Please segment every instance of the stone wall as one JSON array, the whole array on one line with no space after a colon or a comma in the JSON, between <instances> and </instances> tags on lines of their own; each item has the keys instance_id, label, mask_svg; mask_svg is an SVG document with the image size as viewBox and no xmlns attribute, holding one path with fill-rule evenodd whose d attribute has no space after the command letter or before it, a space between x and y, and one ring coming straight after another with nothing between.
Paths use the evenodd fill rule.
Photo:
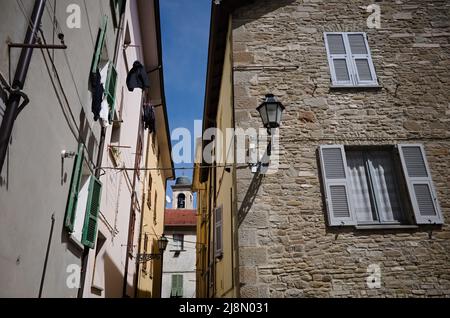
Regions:
<instances>
[{"instance_id":1,"label":"stone wall","mask_svg":"<svg viewBox=\"0 0 450 318\"><path fill-rule=\"evenodd\" d=\"M450 199L448 187L450 183L450 130L450 3L446 1L379 1L382 16L381 29L370 29L365 25L368 14L364 8L372 1L312 0L287 0L277 1L261 0L237 10L233 15L234 77L236 122L239 127L261 127L261 122L256 108L266 93L275 93L287 107L281 130L281 164L279 172L274 175L258 176L247 170L238 169L237 188L240 211L247 213L239 229L241 297L345 297L374 296L378 297L435 296L450 296ZM400 143L420 143L424 144L444 219L443 227L387 230L358 230L354 228L336 229L327 226L319 173L317 148L322 144L369 145L393 145ZM381 89L330 89L330 75L323 35L323 31L351 31L366 32ZM368 267L371 263L381 267L381 288L370 289L367 285Z\"/></svg>"}]
</instances>

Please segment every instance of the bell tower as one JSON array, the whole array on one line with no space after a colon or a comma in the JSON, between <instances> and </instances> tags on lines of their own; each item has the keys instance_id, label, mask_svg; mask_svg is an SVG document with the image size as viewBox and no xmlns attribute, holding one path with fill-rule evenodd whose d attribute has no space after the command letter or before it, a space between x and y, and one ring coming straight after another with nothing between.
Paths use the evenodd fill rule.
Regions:
<instances>
[{"instance_id":1,"label":"bell tower","mask_svg":"<svg viewBox=\"0 0 450 318\"><path fill-rule=\"evenodd\" d=\"M172 201L172 209L193 209L193 203L192 184L189 178L185 177L180 177L176 179L176 183L172 187L173 194Z\"/></svg>"}]
</instances>

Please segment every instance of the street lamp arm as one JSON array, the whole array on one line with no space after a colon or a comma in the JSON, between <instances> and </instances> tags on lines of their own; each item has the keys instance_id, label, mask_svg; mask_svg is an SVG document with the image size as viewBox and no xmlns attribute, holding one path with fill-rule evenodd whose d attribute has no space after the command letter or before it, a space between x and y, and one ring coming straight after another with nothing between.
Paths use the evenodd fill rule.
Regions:
<instances>
[{"instance_id":1,"label":"street lamp arm","mask_svg":"<svg viewBox=\"0 0 450 318\"><path fill-rule=\"evenodd\" d=\"M152 254L142 253L137 255L137 261L140 263L145 263L154 259L159 259L161 258L161 254Z\"/></svg>"}]
</instances>

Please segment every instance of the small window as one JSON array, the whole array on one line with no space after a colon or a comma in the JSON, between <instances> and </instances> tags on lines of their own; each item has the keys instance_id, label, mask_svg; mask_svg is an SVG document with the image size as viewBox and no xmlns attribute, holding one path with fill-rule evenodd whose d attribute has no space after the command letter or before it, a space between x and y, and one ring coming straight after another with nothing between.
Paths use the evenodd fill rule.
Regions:
<instances>
[{"instance_id":1,"label":"small window","mask_svg":"<svg viewBox=\"0 0 450 318\"><path fill-rule=\"evenodd\" d=\"M177 200L177 208L180 209L185 209L186 205L186 198L185 194L182 193L178 195Z\"/></svg>"},{"instance_id":2,"label":"small window","mask_svg":"<svg viewBox=\"0 0 450 318\"><path fill-rule=\"evenodd\" d=\"M154 204L153 211L153 217L154 225L157 225L157 206L158 198L158 194L159 193L155 192Z\"/></svg>"},{"instance_id":3,"label":"small window","mask_svg":"<svg viewBox=\"0 0 450 318\"><path fill-rule=\"evenodd\" d=\"M330 69L332 85L336 87L369 87L378 86L378 82L368 43L366 34L357 32L339 33L324 33L326 47Z\"/></svg>"},{"instance_id":4,"label":"small window","mask_svg":"<svg viewBox=\"0 0 450 318\"><path fill-rule=\"evenodd\" d=\"M330 226L367 225L392 225L413 224L415 219L415 224L442 224L443 220L428 166L423 146L414 144L383 147L345 147L341 145L329 145L320 147L320 155L329 222Z\"/></svg>"},{"instance_id":5,"label":"small window","mask_svg":"<svg viewBox=\"0 0 450 318\"><path fill-rule=\"evenodd\" d=\"M184 235L180 234L174 234L173 236L173 240L174 250L179 252L184 250Z\"/></svg>"},{"instance_id":6,"label":"small window","mask_svg":"<svg viewBox=\"0 0 450 318\"><path fill-rule=\"evenodd\" d=\"M377 150L373 151L367 150L346 150L347 162L347 169L349 174L351 199L358 224L403 224L408 222L401 194L399 185L401 181L395 167L393 152L389 151Z\"/></svg>"},{"instance_id":7,"label":"small window","mask_svg":"<svg viewBox=\"0 0 450 318\"><path fill-rule=\"evenodd\" d=\"M222 257L223 253L223 220L222 207L220 207L215 209L215 256L219 258Z\"/></svg>"},{"instance_id":8,"label":"small window","mask_svg":"<svg viewBox=\"0 0 450 318\"><path fill-rule=\"evenodd\" d=\"M84 145L80 143L78 153L75 159L74 168L72 174L71 183L65 221L65 225L71 236L74 241L92 249L94 248L97 238L97 224L100 205L102 185L92 174L88 164L84 159Z\"/></svg>"},{"instance_id":9,"label":"small window","mask_svg":"<svg viewBox=\"0 0 450 318\"><path fill-rule=\"evenodd\" d=\"M176 275L172 275L171 294L170 298L182 298L183 296L183 275L182 275L174 274Z\"/></svg>"},{"instance_id":10,"label":"small window","mask_svg":"<svg viewBox=\"0 0 450 318\"><path fill-rule=\"evenodd\" d=\"M147 205L150 210L152 206L152 187L153 183L151 175L149 174L148 184L147 195Z\"/></svg>"},{"instance_id":11,"label":"small window","mask_svg":"<svg viewBox=\"0 0 450 318\"><path fill-rule=\"evenodd\" d=\"M147 233L145 233L144 236L143 252L146 253L148 253L148 246L149 238ZM147 275L148 263L149 262L144 262L143 265L142 269L145 275L146 273Z\"/></svg>"}]
</instances>

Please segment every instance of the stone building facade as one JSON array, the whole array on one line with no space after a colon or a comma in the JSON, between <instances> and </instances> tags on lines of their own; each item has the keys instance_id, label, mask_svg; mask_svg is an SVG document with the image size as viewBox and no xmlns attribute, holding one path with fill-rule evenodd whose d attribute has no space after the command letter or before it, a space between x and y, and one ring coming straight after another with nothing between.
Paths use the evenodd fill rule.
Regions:
<instances>
[{"instance_id":1,"label":"stone building facade","mask_svg":"<svg viewBox=\"0 0 450 318\"><path fill-rule=\"evenodd\" d=\"M280 131L280 170L274 175L258 175L244 169L237 170L238 213L242 222L239 227L239 246L240 292L242 297L415 297L450 296L450 198L449 194L450 136L449 124L450 120L450 3L446 1L378 1L381 17L381 28L369 28L366 23L371 13L366 10L371 1L328 1L286 0L280 1L260 0L236 9L232 12L234 80L234 100L236 127L258 127L262 125L256 108L266 93L274 93L286 107ZM329 226L320 156L320 145L344 145L346 150L351 146L374 146L395 148L397 144L419 144L423 145L443 218L443 225L419 225L413 221L397 226ZM365 32L378 81L377 87L361 87L333 88L323 32ZM405 203L405 214L412 214L412 207Z\"/></svg>"},{"instance_id":2,"label":"stone building facade","mask_svg":"<svg viewBox=\"0 0 450 318\"><path fill-rule=\"evenodd\" d=\"M429 297L450 295L449 228L449 195L448 191L450 95L447 88L449 80L449 4L445 1L378 2L374 4L357 1L285 0L237 1L229 0L213 7L203 130L214 127L261 128L262 122L256 109L267 93L275 94L286 107L279 134L279 148L273 151L272 161L279 155L279 168L272 174L259 173L240 165L227 163L227 170L219 165L195 169L194 182L199 192L199 224L221 224L214 213L226 201L215 199L228 193L228 205L223 207L221 215L230 222L219 227L223 233L228 233L232 239L207 231L197 237L206 237L207 256L199 252L202 297L220 297L225 294L220 288L225 281L236 296L245 297ZM229 251L218 256L216 249L222 244Z\"/></svg>"}]
</instances>

